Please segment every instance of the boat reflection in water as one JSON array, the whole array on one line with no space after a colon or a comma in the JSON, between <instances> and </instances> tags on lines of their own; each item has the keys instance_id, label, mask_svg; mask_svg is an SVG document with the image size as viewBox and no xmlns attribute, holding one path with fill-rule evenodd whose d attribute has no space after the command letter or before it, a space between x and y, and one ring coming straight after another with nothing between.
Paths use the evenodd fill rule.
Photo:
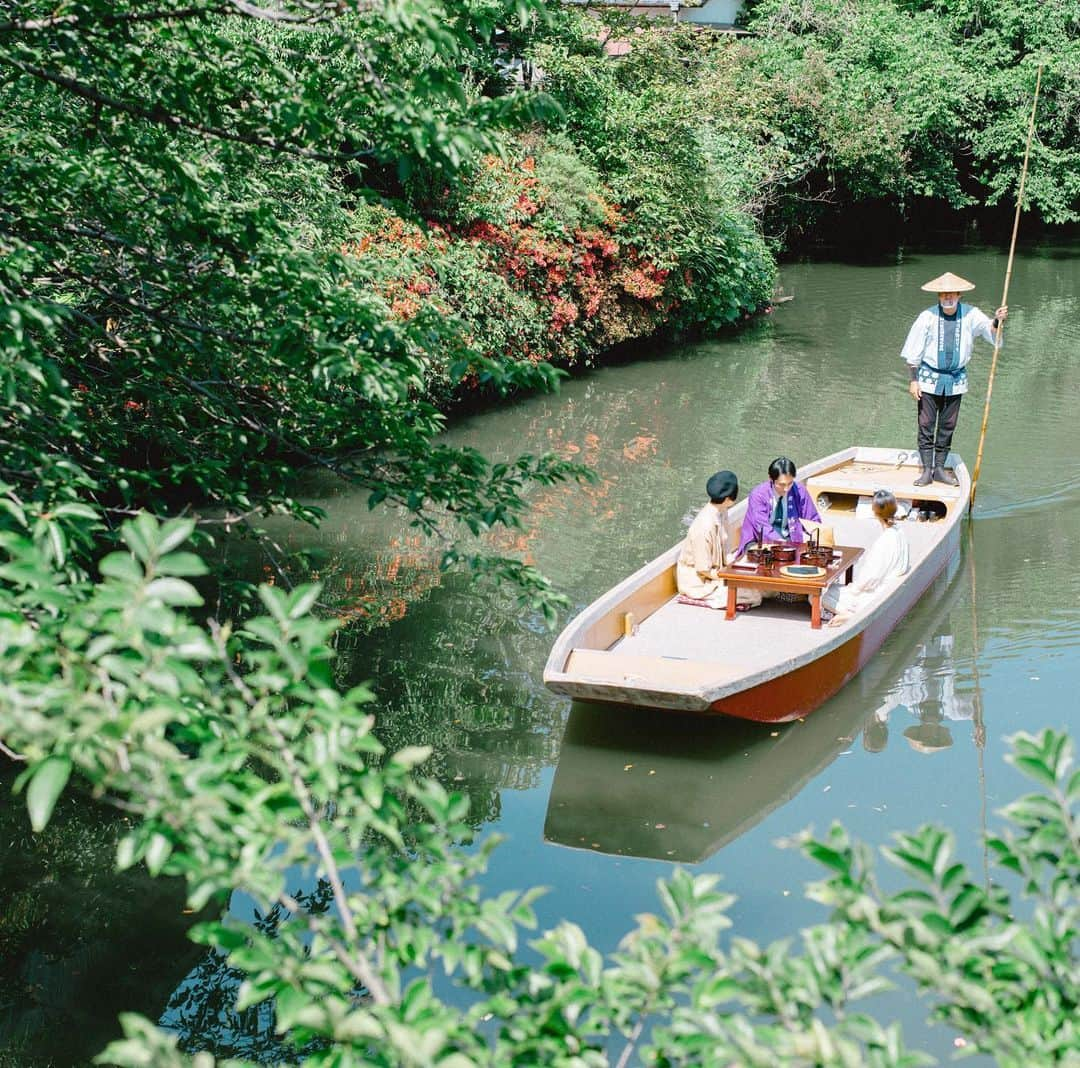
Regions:
<instances>
[{"instance_id":1,"label":"boat reflection in water","mask_svg":"<svg viewBox=\"0 0 1080 1068\"><path fill-rule=\"evenodd\" d=\"M802 722L771 726L731 720L705 720L631 708L614 717L610 708L576 701L571 708L548 806L543 835L548 842L606 853L693 863L706 858L797 794L806 782L852 744L866 718L866 706L851 702L843 718L825 712Z\"/></svg>"},{"instance_id":2,"label":"boat reflection in water","mask_svg":"<svg viewBox=\"0 0 1080 1068\"><path fill-rule=\"evenodd\" d=\"M708 719L640 708L619 708L580 702L572 704L547 809L543 836L546 842L605 853L690 863L702 861L786 803L834 759L858 745L873 751L882 748L890 714L902 716L912 727L904 732L911 746L930 752L944 742L942 719L971 718L972 696L958 692L950 613L965 585L958 560L932 600L918 607L854 682L814 715L790 724L760 724L723 718Z\"/></svg>"}]
</instances>

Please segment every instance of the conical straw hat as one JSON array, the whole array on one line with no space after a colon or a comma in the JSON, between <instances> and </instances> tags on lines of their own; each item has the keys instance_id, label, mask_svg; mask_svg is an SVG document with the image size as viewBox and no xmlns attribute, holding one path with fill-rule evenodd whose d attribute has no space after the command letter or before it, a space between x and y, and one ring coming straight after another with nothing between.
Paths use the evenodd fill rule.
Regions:
<instances>
[{"instance_id":1,"label":"conical straw hat","mask_svg":"<svg viewBox=\"0 0 1080 1068\"><path fill-rule=\"evenodd\" d=\"M974 284L951 272L946 272L921 286L922 290L936 293L965 292L975 289Z\"/></svg>"},{"instance_id":2,"label":"conical straw hat","mask_svg":"<svg viewBox=\"0 0 1080 1068\"><path fill-rule=\"evenodd\" d=\"M920 752L927 753L939 751L949 747L954 743L951 734L947 727L939 723L922 723L906 728L904 732L905 737L913 749Z\"/></svg>"}]
</instances>

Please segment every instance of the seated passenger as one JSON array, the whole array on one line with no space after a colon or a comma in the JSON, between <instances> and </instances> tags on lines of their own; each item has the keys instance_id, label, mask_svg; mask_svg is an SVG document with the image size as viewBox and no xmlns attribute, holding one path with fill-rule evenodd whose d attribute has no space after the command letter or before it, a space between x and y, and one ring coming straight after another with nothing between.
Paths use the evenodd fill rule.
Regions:
<instances>
[{"instance_id":1,"label":"seated passenger","mask_svg":"<svg viewBox=\"0 0 1080 1068\"><path fill-rule=\"evenodd\" d=\"M839 626L864 606L866 601L889 579L905 574L909 568L909 550L906 537L900 525L896 521L897 502L893 494L886 490L878 490L874 495L872 505L873 514L882 525L882 532L857 564L853 581L839 588L834 583L822 596L822 609L836 613L828 625Z\"/></svg>"},{"instance_id":2,"label":"seated passenger","mask_svg":"<svg viewBox=\"0 0 1080 1068\"><path fill-rule=\"evenodd\" d=\"M725 470L716 473L709 478L706 487L709 500L692 522L679 556L676 571L678 593L707 602L710 607L721 609L726 607L727 591L722 579L717 578L717 571L725 566L730 557L725 519L725 514L736 501L738 494L738 480L733 473ZM737 608L742 611L761 602L760 594L751 590L739 590Z\"/></svg>"},{"instance_id":3,"label":"seated passenger","mask_svg":"<svg viewBox=\"0 0 1080 1068\"><path fill-rule=\"evenodd\" d=\"M750 493L742 526L740 543L736 555L740 557L750 543L776 541L804 542L807 537L807 529L821 523L821 518L808 492L796 482L796 465L786 457L777 457L768 468L769 480L758 485Z\"/></svg>"}]
</instances>

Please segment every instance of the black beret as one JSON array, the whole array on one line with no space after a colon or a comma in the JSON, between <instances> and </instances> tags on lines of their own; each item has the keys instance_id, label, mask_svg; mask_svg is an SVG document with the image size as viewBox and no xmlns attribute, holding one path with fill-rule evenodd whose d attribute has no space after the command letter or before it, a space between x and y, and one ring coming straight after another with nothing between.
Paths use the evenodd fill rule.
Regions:
<instances>
[{"instance_id":1,"label":"black beret","mask_svg":"<svg viewBox=\"0 0 1080 1068\"><path fill-rule=\"evenodd\" d=\"M715 473L707 480L706 491L711 501L720 502L730 499L735 500L738 495L738 481L736 475L727 469Z\"/></svg>"}]
</instances>

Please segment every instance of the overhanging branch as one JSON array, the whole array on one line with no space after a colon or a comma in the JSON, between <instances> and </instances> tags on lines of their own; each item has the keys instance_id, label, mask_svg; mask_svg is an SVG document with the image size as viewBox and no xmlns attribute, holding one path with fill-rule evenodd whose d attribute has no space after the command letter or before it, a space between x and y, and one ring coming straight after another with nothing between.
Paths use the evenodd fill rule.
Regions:
<instances>
[{"instance_id":1,"label":"overhanging branch","mask_svg":"<svg viewBox=\"0 0 1080 1068\"><path fill-rule=\"evenodd\" d=\"M371 149L345 153L329 153L316 151L275 138L232 131L222 127L210 126L165 110L159 107L148 108L104 94L94 87L76 79L7 56L1 60L37 79L53 84L100 107L107 108L169 128L188 130L210 138L265 148L274 152L331 163L349 162L375 156Z\"/></svg>"}]
</instances>

